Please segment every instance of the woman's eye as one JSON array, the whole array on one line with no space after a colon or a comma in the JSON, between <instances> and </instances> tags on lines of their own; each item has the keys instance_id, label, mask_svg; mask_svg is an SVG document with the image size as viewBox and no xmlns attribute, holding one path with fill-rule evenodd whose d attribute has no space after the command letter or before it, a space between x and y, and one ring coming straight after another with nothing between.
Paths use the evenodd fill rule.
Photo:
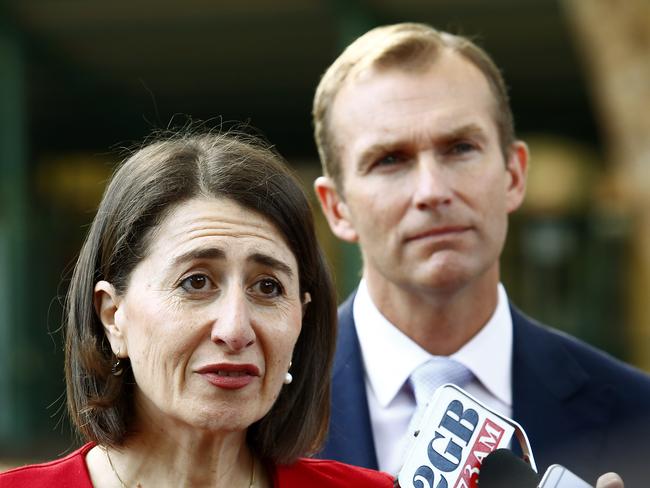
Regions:
<instances>
[{"instance_id":1,"label":"woman's eye","mask_svg":"<svg viewBox=\"0 0 650 488\"><path fill-rule=\"evenodd\" d=\"M281 284L277 280L268 278L264 278L255 283L252 288L253 292L258 295L265 297L277 297L283 293L283 289Z\"/></svg>"},{"instance_id":2,"label":"woman's eye","mask_svg":"<svg viewBox=\"0 0 650 488\"><path fill-rule=\"evenodd\" d=\"M204 291L211 289L212 283L210 279L206 275L200 274L196 274L188 277L183 280L180 285L184 290L189 292Z\"/></svg>"}]
</instances>

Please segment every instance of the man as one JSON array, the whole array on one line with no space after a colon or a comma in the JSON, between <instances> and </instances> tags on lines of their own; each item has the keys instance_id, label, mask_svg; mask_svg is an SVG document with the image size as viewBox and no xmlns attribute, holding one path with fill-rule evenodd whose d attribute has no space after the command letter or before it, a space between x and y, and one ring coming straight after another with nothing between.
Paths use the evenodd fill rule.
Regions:
<instances>
[{"instance_id":1,"label":"man","mask_svg":"<svg viewBox=\"0 0 650 488\"><path fill-rule=\"evenodd\" d=\"M619 471L627 483L644 453L631 450L633 436L650 430L650 378L572 338L550 330L530 320L510 304L500 280L499 259L506 238L508 215L519 207L524 197L528 162L528 146L516 139L504 80L488 55L470 41L420 24L399 24L373 29L351 44L324 74L316 92L313 110L316 140L325 174L315 181L315 190L333 233L345 241L359 243L363 259L363 276L358 289L339 309L339 341L334 370L332 416L329 439L322 456L396 473L403 461L408 425L416 409L411 373L433 358L448 357L468 375L462 387L496 410L517 420L528 434L540 472L559 462L590 482L602 471Z\"/></svg>"}]
</instances>

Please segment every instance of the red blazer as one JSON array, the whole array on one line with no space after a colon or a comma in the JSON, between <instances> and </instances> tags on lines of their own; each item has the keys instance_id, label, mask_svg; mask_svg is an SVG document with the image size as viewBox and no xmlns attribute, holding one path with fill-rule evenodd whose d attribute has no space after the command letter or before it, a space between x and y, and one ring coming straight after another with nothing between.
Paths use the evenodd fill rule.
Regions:
<instances>
[{"instance_id":1,"label":"red blazer","mask_svg":"<svg viewBox=\"0 0 650 488\"><path fill-rule=\"evenodd\" d=\"M388 474L380 472L352 466L334 461L315 459L300 459L290 466L276 466L271 470L274 488L303 488L307 485L311 488L342 488L346 487L365 488L393 488L393 480ZM93 488L89 473L86 466L85 459L87 453L96 444L88 443L76 451L63 458L45 463L20 467L0 474L0 488L35 488L46 487L69 488Z\"/></svg>"}]
</instances>

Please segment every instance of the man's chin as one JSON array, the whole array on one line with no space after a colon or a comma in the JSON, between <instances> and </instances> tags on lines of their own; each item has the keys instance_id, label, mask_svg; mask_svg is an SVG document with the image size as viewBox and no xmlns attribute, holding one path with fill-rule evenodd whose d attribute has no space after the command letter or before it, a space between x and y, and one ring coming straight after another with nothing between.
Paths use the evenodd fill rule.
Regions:
<instances>
[{"instance_id":1,"label":"man's chin","mask_svg":"<svg viewBox=\"0 0 650 488\"><path fill-rule=\"evenodd\" d=\"M467 286L471 280L470 274L466 268L455 266L447 266L443 267L437 267L433 269L420 269L413 273L407 280L413 288L417 288L421 292L438 294L441 293L447 294L456 292Z\"/></svg>"}]
</instances>

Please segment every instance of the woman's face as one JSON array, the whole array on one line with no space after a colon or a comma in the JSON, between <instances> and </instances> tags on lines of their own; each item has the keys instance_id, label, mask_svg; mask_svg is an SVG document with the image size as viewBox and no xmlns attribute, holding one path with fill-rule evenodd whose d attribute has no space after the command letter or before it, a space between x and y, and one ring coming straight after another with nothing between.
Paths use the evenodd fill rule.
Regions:
<instances>
[{"instance_id":1,"label":"woman's face","mask_svg":"<svg viewBox=\"0 0 650 488\"><path fill-rule=\"evenodd\" d=\"M279 231L265 218L226 198L195 198L174 208L154 232L147 256L134 268L125 295L112 298L102 288L112 288L105 282L96 285L96 298L102 299L102 318L114 351L129 357L136 383L136 427L160 426L169 420L208 430L243 430L268 412L280 392L301 327L302 315L298 264ZM114 303L114 320L104 320L111 303Z\"/></svg>"}]
</instances>

